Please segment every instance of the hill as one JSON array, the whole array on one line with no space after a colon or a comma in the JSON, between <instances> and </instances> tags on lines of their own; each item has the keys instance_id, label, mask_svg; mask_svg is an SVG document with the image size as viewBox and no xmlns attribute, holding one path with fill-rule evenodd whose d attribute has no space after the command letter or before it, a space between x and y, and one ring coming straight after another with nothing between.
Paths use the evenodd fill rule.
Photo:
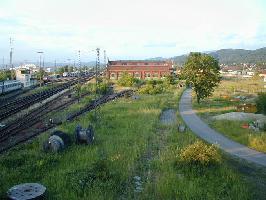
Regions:
<instances>
[{"instance_id":1,"label":"hill","mask_svg":"<svg viewBox=\"0 0 266 200\"><path fill-rule=\"evenodd\" d=\"M215 51L209 52L207 53L219 60L219 63L227 64L231 64L236 63L236 64L243 63L248 63L252 64L259 63L266 63L266 47L255 50L235 49L223 49ZM177 56L170 59L172 59L178 64L184 64L184 63L186 59L187 55L180 55L182 56Z\"/></svg>"}]
</instances>

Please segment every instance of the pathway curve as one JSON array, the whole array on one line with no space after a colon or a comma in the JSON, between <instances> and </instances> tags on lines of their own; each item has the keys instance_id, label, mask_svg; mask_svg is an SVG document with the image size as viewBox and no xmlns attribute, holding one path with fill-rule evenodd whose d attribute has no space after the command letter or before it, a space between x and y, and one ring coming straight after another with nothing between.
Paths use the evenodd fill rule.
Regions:
<instances>
[{"instance_id":1,"label":"pathway curve","mask_svg":"<svg viewBox=\"0 0 266 200\"><path fill-rule=\"evenodd\" d=\"M266 167L266 154L253 150L243 145L233 141L214 130L212 129L196 115L195 111L192 108L192 104L191 89L186 89L188 90L185 90L180 100L179 105L179 111L181 116L189 128L197 135L208 142L214 144L218 144L221 149L230 154L246 160Z\"/></svg>"}]
</instances>

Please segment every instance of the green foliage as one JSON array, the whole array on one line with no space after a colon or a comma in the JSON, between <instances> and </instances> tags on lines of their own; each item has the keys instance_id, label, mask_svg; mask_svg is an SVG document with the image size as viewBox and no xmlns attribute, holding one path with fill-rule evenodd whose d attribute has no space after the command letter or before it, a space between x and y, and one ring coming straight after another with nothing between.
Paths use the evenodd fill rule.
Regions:
<instances>
[{"instance_id":1,"label":"green foliage","mask_svg":"<svg viewBox=\"0 0 266 200\"><path fill-rule=\"evenodd\" d=\"M188 164L193 164L191 165L197 164L205 166L221 163L221 156L218 151L216 147L213 145L207 145L201 141L199 140L196 141L196 142L182 149L180 155L180 160Z\"/></svg>"},{"instance_id":2,"label":"green foliage","mask_svg":"<svg viewBox=\"0 0 266 200\"><path fill-rule=\"evenodd\" d=\"M266 94L265 92L263 93L258 93L258 96L256 100L256 104L258 112L263 114L266 115Z\"/></svg>"},{"instance_id":3,"label":"green foliage","mask_svg":"<svg viewBox=\"0 0 266 200\"><path fill-rule=\"evenodd\" d=\"M147 84L143 86L137 91L141 94L152 94L150 95L158 94L162 93L164 90L164 88L162 84L155 85L149 84Z\"/></svg>"},{"instance_id":4,"label":"green foliage","mask_svg":"<svg viewBox=\"0 0 266 200\"><path fill-rule=\"evenodd\" d=\"M7 79L8 77L6 71L0 71L0 81L8 80Z\"/></svg>"},{"instance_id":5,"label":"green foliage","mask_svg":"<svg viewBox=\"0 0 266 200\"><path fill-rule=\"evenodd\" d=\"M141 95L140 99L136 101L124 98L104 104L101 108L100 124L95 127L96 138L94 144L90 146L82 145L72 145L59 154L48 154L41 151L40 147L49 134L45 133L32 139L30 143L22 144L0 155L0 197L4 198L8 189L15 184L27 182L40 182L48 188L46 199L68 200L103 199L237 199L241 200L252 199L264 199L255 197L250 192L248 182L240 176L238 171L225 162L217 167L207 167L203 176L183 169L178 169L174 164L181 148L194 141L196 137L190 132L183 134L177 133L176 127L170 127L160 126L160 115L162 110L166 108L177 108L177 102L182 90L175 90L175 92L156 95ZM92 113L86 113L78 119L72 122L66 122L57 128L63 131L72 137L77 124L87 127L88 123L92 122ZM133 191L136 187L134 176L140 176L143 190L140 194ZM254 192L263 191L264 184L259 188L255 188ZM105 153L104 160L101 152ZM260 176L260 181L265 179Z\"/></svg>"},{"instance_id":6,"label":"green foliage","mask_svg":"<svg viewBox=\"0 0 266 200\"><path fill-rule=\"evenodd\" d=\"M121 77L118 81L118 84L121 86L127 87L131 87L136 83L138 82L138 79L136 79L131 75L127 73L123 73Z\"/></svg>"},{"instance_id":7,"label":"green foliage","mask_svg":"<svg viewBox=\"0 0 266 200\"><path fill-rule=\"evenodd\" d=\"M183 70L182 71L182 76L186 79L186 83L193 86L195 92L196 94L198 104L202 98L203 99L209 96L213 93L214 89L218 84L220 82L220 78L218 61L213 58L213 57L206 54L196 53L190 53L190 54L186 62Z\"/></svg>"},{"instance_id":8,"label":"green foliage","mask_svg":"<svg viewBox=\"0 0 266 200\"><path fill-rule=\"evenodd\" d=\"M165 84L170 85L174 85L175 83L175 78L171 75L167 75L169 76L166 76L164 80Z\"/></svg>"},{"instance_id":9,"label":"green foliage","mask_svg":"<svg viewBox=\"0 0 266 200\"><path fill-rule=\"evenodd\" d=\"M69 66L71 67L68 67L68 72L73 72L74 71L74 67L73 66Z\"/></svg>"},{"instance_id":10,"label":"green foliage","mask_svg":"<svg viewBox=\"0 0 266 200\"><path fill-rule=\"evenodd\" d=\"M56 72L62 76L65 71L65 68L64 67L60 67L58 68L57 68Z\"/></svg>"},{"instance_id":11,"label":"green foliage","mask_svg":"<svg viewBox=\"0 0 266 200\"><path fill-rule=\"evenodd\" d=\"M109 187L110 190L115 189L119 186L119 174L114 174L110 169L110 165L109 161L105 158L100 158L102 159L97 160L94 162L92 164L88 169L76 170L67 174L68 183L70 183L68 186L70 190L74 190L78 198L85 196L86 190L90 190L90 188L97 187L101 190L105 190Z\"/></svg>"},{"instance_id":12,"label":"green foliage","mask_svg":"<svg viewBox=\"0 0 266 200\"><path fill-rule=\"evenodd\" d=\"M81 95L81 89L82 87L80 83L79 83L75 85L74 88L75 91L78 97L79 99Z\"/></svg>"},{"instance_id":13,"label":"green foliage","mask_svg":"<svg viewBox=\"0 0 266 200\"><path fill-rule=\"evenodd\" d=\"M13 70L0 70L0 81L9 80L7 79L12 80L14 80L16 76L15 75L15 71Z\"/></svg>"},{"instance_id":14,"label":"green foliage","mask_svg":"<svg viewBox=\"0 0 266 200\"><path fill-rule=\"evenodd\" d=\"M36 76L39 81L41 79L42 80L45 75L46 75L46 73L43 68L41 70L36 73Z\"/></svg>"},{"instance_id":15,"label":"green foliage","mask_svg":"<svg viewBox=\"0 0 266 200\"><path fill-rule=\"evenodd\" d=\"M266 132L264 131L255 132L250 129L244 129L243 130L242 125L248 122L240 121L219 120L218 120L211 122L211 127L223 134L227 137L233 140L242 144L258 151L260 151L266 153Z\"/></svg>"},{"instance_id":16,"label":"green foliage","mask_svg":"<svg viewBox=\"0 0 266 200\"><path fill-rule=\"evenodd\" d=\"M173 76L167 76L166 78L162 80L160 79L156 80L156 79L147 80L145 83L147 84L142 85L138 91L141 94L151 94L149 95L159 94L170 91L170 90L174 89L174 84L175 86L176 82Z\"/></svg>"},{"instance_id":17,"label":"green foliage","mask_svg":"<svg viewBox=\"0 0 266 200\"><path fill-rule=\"evenodd\" d=\"M72 71L77 70L72 66L65 65L67 66L59 67L57 68L56 72L62 76L63 73L66 72L74 72Z\"/></svg>"},{"instance_id":18,"label":"green foliage","mask_svg":"<svg viewBox=\"0 0 266 200\"><path fill-rule=\"evenodd\" d=\"M100 82L98 85L98 89L97 93L100 94L102 94L103 95L108 93L109 89L109 84L108 83Z\"/></svg>"}]
</instances>

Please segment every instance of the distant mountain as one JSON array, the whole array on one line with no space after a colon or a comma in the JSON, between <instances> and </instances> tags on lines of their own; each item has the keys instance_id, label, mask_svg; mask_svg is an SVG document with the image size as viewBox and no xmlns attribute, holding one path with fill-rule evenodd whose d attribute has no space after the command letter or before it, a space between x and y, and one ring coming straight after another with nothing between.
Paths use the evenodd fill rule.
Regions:
<instances>
[{"instance_id":1,"label":"distant mountain","mask_svg":"<svg viewBox=\"0 0 266 200\"><path fill-rule=\"evenodd\" d=\"M159 61L166 60L166 58L160 57L156 57L154 58L150 58L146 60L155 61Z\"/></svg>"},{"instance_id":2,"label":"distant mountain","mask_svg":"<svg viewBox=\"0 0 266 200\"><path fill-rule=\"evenodd\" d=\"M223 49L215 51L209 52L207 53L209 54L216 58L218 61L219 59L219 63L227 64L231 64L236 63L236 64L245 63L255 64L256 63L266 63L266 47L255 50L235 49ZM170 59L173 59L176 64L182 65L184 64L187 57L187 55L180 55L182 56L177 56Z\"/></svg>"}]
</instances>

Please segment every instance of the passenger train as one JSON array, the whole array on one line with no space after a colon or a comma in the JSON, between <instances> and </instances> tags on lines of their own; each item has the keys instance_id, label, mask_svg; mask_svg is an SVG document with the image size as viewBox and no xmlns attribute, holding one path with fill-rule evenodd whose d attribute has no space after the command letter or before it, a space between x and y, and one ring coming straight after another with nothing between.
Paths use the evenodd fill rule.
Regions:
<instances>
[{"instance_id":1,"label":"passenger train","mask_svg":"<svg viewBox=\"0 0 266 200\"><path fill-rule=\"evenodd\" d=\"M22 83L20 81L14 80L8 80L0 82L0 94L4 94L12 91L22 89Z\"/></svg>"}]
</instances>

